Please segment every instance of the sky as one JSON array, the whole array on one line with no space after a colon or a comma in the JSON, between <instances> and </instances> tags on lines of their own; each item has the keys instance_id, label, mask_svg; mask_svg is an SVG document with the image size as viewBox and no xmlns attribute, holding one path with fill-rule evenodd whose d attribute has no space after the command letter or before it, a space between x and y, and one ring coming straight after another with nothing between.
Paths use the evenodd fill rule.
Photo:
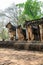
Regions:
<instances>
[{"instance_id":1,"label":"sky","mask_svg":"<svg viewBox=\"0 0 43 65\"><path fill-rule=\"evenodd\" d=\"M16 4L25 2L27 0L0 0L0 9L3 10L8 7L13 3L15 3ZM39 0L39 1L43 1L43 0Z\"/></svg>"}]
</instances>

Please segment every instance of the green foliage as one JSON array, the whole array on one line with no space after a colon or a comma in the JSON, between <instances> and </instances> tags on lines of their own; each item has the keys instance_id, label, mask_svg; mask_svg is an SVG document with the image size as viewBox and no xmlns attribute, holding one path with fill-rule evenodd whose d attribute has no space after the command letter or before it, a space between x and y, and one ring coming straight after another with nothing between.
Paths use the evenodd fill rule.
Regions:
<instances>
[{"instance_id":1,"label":"green foliage","mask_svg":"<svg viewBox=\"0 0 43 65\"><path fill-rule=\"evenodd\" d=\"M20 4L15 5L19 7L22 8L24 7L24 3L20 3Z\"/></svg>"},{"instance_id":2,"label":"green foliage","mask_svg":"<svg viewBox=\"0 0 43 65\"><path fill-rule=\"evenodd\" d=\"M4 40L9 39L8 31L5 29L4 28L0 34L1 39L6 39Z\"/></svg>"},{"instance_id":3,"label":"green foliage","mask_svg":"<svg viewBox=\"0 0 43 65\"><path fill-rule=\"evenodd\" d=\"M26 18L24 14L21 14L18 19L19 19L19 20L18 24L24 25L23 24Z\"/></svg>"},{"instance_id":4,"label":"green foliage","mask_svg":"<svg viewBox=\"0 0 43 65\"><path fill-rule=\"evenodd\" d=\"M27 0L25 3L21 3L16 5L20 7L18 8L24 8L22 12L21 10L22 14L19 14L19 17L18 17L20 25L21 24L23 24L25 20L29 20L41 18L43 16L43 12L41 12L41 6L43 9L43 2L36 0Z\"/></svg>"},{"instance_id":5,"label":"green foliage","mask_svg":"<svg viewBox=\"0 0 43 65\"><path fill-rule=\"evenodd\" d=\"M24 14L28 15L31 19L36 19L41 17L41 8L40 8L42 3L37 1L38 0L27 0L27 1L24 6L25 6L24 9Z\"/></svg>"}]
</instances>

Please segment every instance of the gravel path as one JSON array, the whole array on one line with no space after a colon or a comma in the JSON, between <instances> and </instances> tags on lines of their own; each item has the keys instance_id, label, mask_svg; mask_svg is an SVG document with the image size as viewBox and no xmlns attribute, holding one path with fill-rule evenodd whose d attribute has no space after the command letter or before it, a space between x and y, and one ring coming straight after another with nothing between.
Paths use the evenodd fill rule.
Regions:
<instances>
[{"instance_id":1,"label":"gravel path","mask_svg":"<svg viewBox=\"0 0 43 65\"><path fill-rule=\"evenodd\" d=\"M1 48L0 49L0 65L43 65L43 52L39 52L31 51L21 50L23 51L18 51L13 49Z\"/></svg>"}]
</instances>

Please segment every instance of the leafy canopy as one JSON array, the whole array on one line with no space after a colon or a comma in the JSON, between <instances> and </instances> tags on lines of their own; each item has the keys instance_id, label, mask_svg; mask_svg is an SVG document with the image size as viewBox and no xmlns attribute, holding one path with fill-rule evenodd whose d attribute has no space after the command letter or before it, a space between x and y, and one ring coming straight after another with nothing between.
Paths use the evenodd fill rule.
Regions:
<instances>
[{"instance_id":1,"label":"leafy canopy","mask_svg":"<svg viewBox=\"0 0 43 65\"><path fill-rule=\"evenodd\" d=\"M29 18L34 19L40 18L42 13L41 12L41 5L43 7L42 5L43 3L36 0L27 0L24 5L24 14L29 16Z\"/></svg>"},{"instance_id":2,"label":"leafy canopy","mask_svg":"<svg viewBox=\"0 0 43 65\"><path fill-rule=\"evenodd\" d=\"M32 20L37 19L43 17L43 13L41 9L43 8L43 2L36 0L28 0L24 3L17 4L17 5L19 8L19 15L18 19L20 24L22 24L26 21L24 20ZM20 9L21 9L21 10L20 11ZM21 12L21 13L20 14L20 12Z\"/></svg>"}]
</instances>

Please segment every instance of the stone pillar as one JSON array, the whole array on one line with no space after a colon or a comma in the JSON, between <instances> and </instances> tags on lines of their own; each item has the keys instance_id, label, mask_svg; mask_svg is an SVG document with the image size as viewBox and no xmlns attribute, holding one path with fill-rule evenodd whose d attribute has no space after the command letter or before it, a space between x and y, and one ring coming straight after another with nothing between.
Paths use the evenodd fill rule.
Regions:
<instances>
[{"instance_id":1,"label":"stone pillar","mask_svg":"<svg viewBox=\"0 0 43 65\"><path fill-rule=\"evenodd\" d=\"M18 36L17 29L16 27L16 40L18 40Z\"/></svg>"},{"instance_id":2,"label":"stone pillar","mask_svg":"<svg viewBox=\"0 0 43 65\"><path fill-rule=\"evenodd\" d=\"M26 27L26 38L28 41L28 32Z\"/></svg>"},{"instance_id":3,"label":"stone pillar","mask_svg":"<svg viewBox=\"0 0 43 65\"><path fill-rule=\"evenodd\" d=\"M40 29L40 31L41 41L43 41L43 25L41 25L43 24L39 25Z\"/></svg>"}]
</instances>

